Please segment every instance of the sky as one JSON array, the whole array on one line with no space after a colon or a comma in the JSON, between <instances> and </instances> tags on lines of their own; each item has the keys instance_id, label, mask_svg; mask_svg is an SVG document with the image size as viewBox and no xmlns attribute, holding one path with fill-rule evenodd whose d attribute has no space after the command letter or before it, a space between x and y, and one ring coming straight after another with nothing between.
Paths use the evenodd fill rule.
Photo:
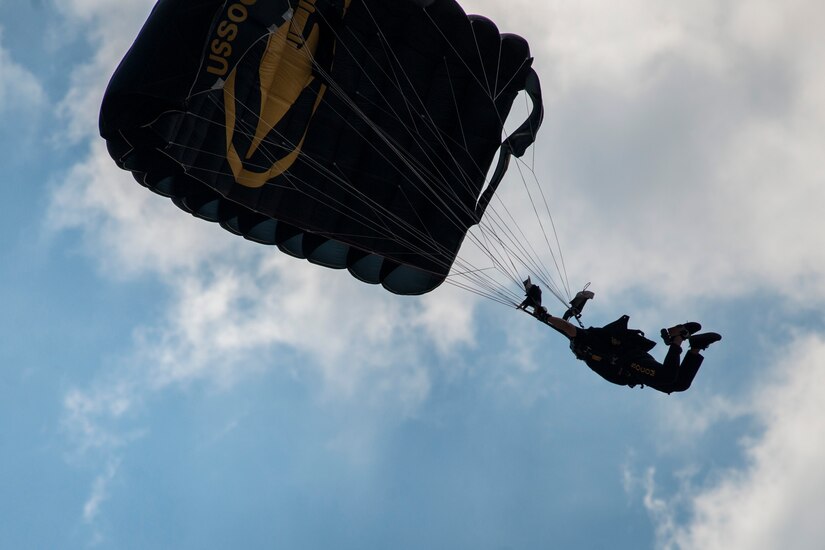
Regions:
<instances>
[{"instance_id":1,"label":"sky","mask_svg":"<svg viewBox=\"0 0 825 550\"><path fill-rule=\"evenodd\" d=\"M0 163L3 167L0 230L0 437L0 548L579 549L815 549L825 540L825 359L825 164L825 74L821 69L825 5L814 0L661 1L463 0L462 6L529 40L543 88L546 121L525 162L547 196L573 290L591 281L596 297L585 313L585 323L600 326L627 312L633 325L655 336L661 327L692 319L721 334L689 391L670 395L608 384L570 354L564 340L526 316L446 284L425 297L401 297L244 240L186 214L138 185L112 162L97 132L97 114L105 85L153 6L151 0L0 0ZM502 198L518 212L529 212L513 170L502 185Z\"/></svg>"}]
</instances>

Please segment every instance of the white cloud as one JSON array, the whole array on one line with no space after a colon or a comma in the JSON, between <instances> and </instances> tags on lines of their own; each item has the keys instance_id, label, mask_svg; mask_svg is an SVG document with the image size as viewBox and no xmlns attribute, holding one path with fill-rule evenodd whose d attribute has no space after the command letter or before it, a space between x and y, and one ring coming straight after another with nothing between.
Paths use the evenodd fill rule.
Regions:
<instances>
[{"instance_id":1,"label":"white cloud","mask_svg":"<svg viewBox=\"0 0 825 550\"><path fill-rule=\"evenodd\" d=\"M97 135L98 114L106 84L120 61L132 43L155 2L151 0L142 0L125 3L108 0L69 0L56 3L56 9L65 16L67 24L79 26L88 34L89 39L96 48L91 61L72 70L70 90L58 106L58 112L67 120L66 137L73 140L94 139Z\"/></svg>"},{"instance_id":2,"label":"white cloud","mask_svg":"<svg viewBox=\"0 0 825 550\"><path fill-rule=\"evenodd\" d=\"M141 360L152 365L153 380L147 385L160 388L170 383L209 378L224 384L232 380L234 369L253 373L266 365L274 346L284 345L312 358L312 365L320 365L326 381L344 395L352 393L368 374L408 377L403 368L384 369L399 360L414 370L420 357L413 342L422 337L431 338L439 352L446 355L458 344L472 345L472 301L449 291L423 300L406 300L353 280L347 273L330 271L287 256L270 247L264 247L236 238L216 226L186 215L168 201L141 188L127 174L117 169L100 143L93 144L91 157L75 167L54 195L49 217L53 228L80 228L86 235L87 249L108 273L119 278L146 275L160 278L169 288L172 297L167 314L155 325L142 330L139 342ZM412 393L423 397L420 376L412 376Z\"/></svg>"},{"instance_id":3,"label":"white cloud","mask_svg":"<svg viewBox=\"0 0 825 550\"><path fill-rule=\"evenodd\" d=\"M15 62L9 51L2 47L2 28L0 28L0 114L13 113L18 110L29 112L34 111L46 103L46 94L38 78L25 67Z\"/></svg>"},{"instance_id":4,"label":"white cloud","mask_svg":"<svg viewBox=\"0 0 825 550\"><path fill-rule=\"evenodd\" d=\"M56 229L78 227L86 233L87 247L108 273L120 277L147 275L160 278L168 287L172 297L166 316L139 332L137 356L149 378L130 387L137 391L205 379L224 384L277 363L272 353L280 345L309 357L333 393L352 396L372 375L384 390L400 392L399 400L413 404L426 397L427 387L415 341L431 337L440 353L447 354L458 344L472 344L470 325L473 304L449 292L435 299L405 300L360 283L345 273L322 269L287 256L272 248L259 246L234 237L214 225L186 216L167 200L152 195L115 168L99 143L88 161L77 166L54 196L50 221Z\"/></svg>"},{"instance_id":5,"label":"white cloud","mask_svg":"<svg viewBox=\"0 0 825 550\"><path fill-rule=\"evenodd\" d=\"M720 423L750 416L753 412L751 404L738 402L726 395L701 393L694 388L691 400L679 400L669 399L660 404L661 421L659 427L662 444L669 448L661 450L665 452L672 451L674 446L689 447L700 437L706 434ZM714 368L714 364L718 365L718 361L711 357L702 369ZM701 371L697 378L703 377Z\"/></svg>"},{"instance_id":6,"label":"white cloud","mask_svg":"<svg viewBox=\"0 0 825 550\"><path fill-rule=\"evenodd\" d=\"M661 295L679 293L685 301L700 296L746 293L761 289L803 295L808 305L825 300L825 254L814 236L825 230L820 205L825 203L825 195L818 151L825 149L825 138L819 130L825 122L825 104L821 102L824 78L817 66L824 53L813 21L822 21L823 7L813 2L795 2L787 14L784 5L771 4L774 31L790 40L761 40L760 30L740 22L751 5L743 3L726 8L719 3L653 4L648 14L636 18L635 3L612 6L556 5L546 15L554 26L544 55L536 55L541 74L546 77L547 119L543 141L546 155L541 167L551 193L555 193L557 216L573 271L599 277L597 286L612 294L635 286Z\"/></svg>"},{"instance_id":7,"label":"white cloud","mask_svg":"<svg viewBox=\"0 0 825 550\"><path fill-rule=\"evenodd\" d=\"M115 383L105 384L91 391L69 390L64 399L64 424L75 443L77 452L82 454L92 449L101 449L108 451L121 446L125 443L124 437L106 428L107 421L119 418L133 407L135 395L130 383L124 380L119 380Z\"/></svg>"},{"instance_id":8,"label":"white cloud","mask_svg":"<svg viewBox=\"0 0 825 550\"><path fill-rule=\"evenodd\" d=\"M580 2L465 1L466 10L491 16L502 30L524 34L532 43L536 67L542 79L546 113L535 154L538 175L550 202L573 286L592 281L601 303L632 291L646 295L671 312L696 307L697 299L722 298L764 292L783 295L799 307L814 308L825 302L825 255L817 237L825 231L821 210L825 194L820 158L825 142L821 129L825 123L825 77L819 67L825 51L819 30L825 21L825 7L810 0L721 4L717 2L666 3L635 0L607 5L596 0ZM515 173L501 187L518 220L532 217Z\"/></svg>"},{"instance_id":9,"label":"white cloud","mask_svg":"<svg viewBox=\"0 0 825 550\"><path fill-rule=\"evenodd\" d=\"M743 467L717 472L706 486L695 487L683 482L679 492L671 498L656 497L652 474L645 476L645 503L657 528L660 547L687 550L743 549L753 550L781 548L790 544L796 549L819 549L825 537L825 527L820 520L824 509L825 477L821 465L825 459L825 443L821 436L825 431L825 421L821 413L825 372L822 358L825 351L825 340L820 336L800 335L789 345L771 371L771 375L740 408L749 410L764 426L762 434L742 442L746 463ZM676 511L689 509L692 517L685 523L677 523Z\"/></svg>"},{"instance_id":10,"label":"white cloud","mask_svg":"<svg viewBox=\"0 0 825 550\"><path fill-rule=\"evenodd\" d=\"M55 230L77 228L85 232L89 250L109 273L116 276L132 276L149 273L175 279L175 274L181 270L195 270L202 257L220 256L232 248L233 241L224 231L184 214L168 200L148 192L134 181L129 174L117 168L109 156L102 140L98 139L91 143L89 156L71 169L62 183L54 192L50 206L48 223Z\"/></svg>"},{"instance_id":11,"label":"white cloud","mask_svg":"<svg viewBox=\"0 0 825 550\"><path fill-rule=\"evenodd\" d=\"M99 545L106 539L103 533L95 523L100 513L103 503L110 498L111 486L117 474L120 464L120 460L116 459L110 459L106 464L102 472L96 476L92 483L89 494L82 508L82 514L83 520L92 530L87 546L92 548Z\"/></svg>"},{"instance_id":12,"label":"white cloud","mask_svg":"<svg viewBox=\"0 0 825 550\"><path fill-rule=\"evenodd\" d=\"M98 515L101 505L109 497L109 486L116 474L118 467L118 462L110 462L102 473L93 482L90 494L83 506L83 519L88 523L92 523Z\"/></svg>"}]
</instances>

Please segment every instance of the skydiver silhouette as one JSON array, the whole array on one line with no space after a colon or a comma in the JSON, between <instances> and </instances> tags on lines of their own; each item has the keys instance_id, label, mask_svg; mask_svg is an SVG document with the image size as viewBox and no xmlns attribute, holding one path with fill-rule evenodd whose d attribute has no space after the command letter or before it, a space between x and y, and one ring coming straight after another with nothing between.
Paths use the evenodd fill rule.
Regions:
<instances>
[{"instance_id":1,"label":"skydiver silhouette","mask_svg":"<svg viewBox=\"0 0 825 550\"><path fill-rule=\"evenodd\" d=\"M668 349L664 361L660 363L648 352L657 344L645 337L642 331L626 327L630 316L625 315L603 327L578 327L567 321L568 315L563 318L553 316L540 304L533 308L532 315L569 339L571 350L577 359L584 361L590 369L611 383L633 387L637 385L648 386L664 393L683 392L690 387L704 359L701 352L722 338L720 334L713 332L698 334L702 326L696 322L687 322L661 329L661 337ZM686 340L689 344L689 349L682 360L682 345ZM588 299L594 296L588 291Z\"/></svg>"}]
</instances>

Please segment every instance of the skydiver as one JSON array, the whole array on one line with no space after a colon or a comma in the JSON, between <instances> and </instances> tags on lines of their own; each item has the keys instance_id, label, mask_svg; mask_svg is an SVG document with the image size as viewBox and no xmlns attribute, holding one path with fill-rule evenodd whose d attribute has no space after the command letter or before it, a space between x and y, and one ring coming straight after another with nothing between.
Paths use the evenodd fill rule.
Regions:
<instances>
[{"instance_id":1,"label":"skydiver","mask_svg":"<svg viewBox=\"0 0 825 550\"><path fill-rule=\"evenodd\" d=\"M568 338L573 354L595 372L608 381L615 384L633 387L637 385L648 386L664 393L681 392L689 388L704 359L700 352L722 339L720 334L713 332L698 334L702 326L695 322L687 322L661 330L661 338L669 348L664 361L660 363L648 353L657 344L645 337L641 331L627 328L629 317L625 315L604 327L579 328L566 320L547 313L546 309L540 307L533 312L534 316ZM681 361L682 345L686 340L691 347Z\"/></svg>"}]
</instances>

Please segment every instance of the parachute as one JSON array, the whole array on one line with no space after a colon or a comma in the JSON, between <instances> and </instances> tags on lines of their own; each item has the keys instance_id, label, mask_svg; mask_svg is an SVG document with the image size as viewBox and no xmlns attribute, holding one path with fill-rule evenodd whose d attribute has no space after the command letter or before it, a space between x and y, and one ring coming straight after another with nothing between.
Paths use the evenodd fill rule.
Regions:
<instances>
[{"instance_id":1,"label":"parachute","mask_svg":"<svg viewBox=\"0 0 825 550\"><path fill-rule=\"evenodd\" d=\"M143 185L193 215L217 223L230 232L329 268L346 268L354 277L398 294L413 295L429 292L446 279L469 229L480 222L513 156L520 157L534 140L543 116L539 83L525 39L501 32L489 18L466 14L454 0L159 0L132 46L111 79L101 106L100 132L114 161ZM532 100L527 120L503 141L503 125L520 91Z\"/></svg>"}]
</instances>

